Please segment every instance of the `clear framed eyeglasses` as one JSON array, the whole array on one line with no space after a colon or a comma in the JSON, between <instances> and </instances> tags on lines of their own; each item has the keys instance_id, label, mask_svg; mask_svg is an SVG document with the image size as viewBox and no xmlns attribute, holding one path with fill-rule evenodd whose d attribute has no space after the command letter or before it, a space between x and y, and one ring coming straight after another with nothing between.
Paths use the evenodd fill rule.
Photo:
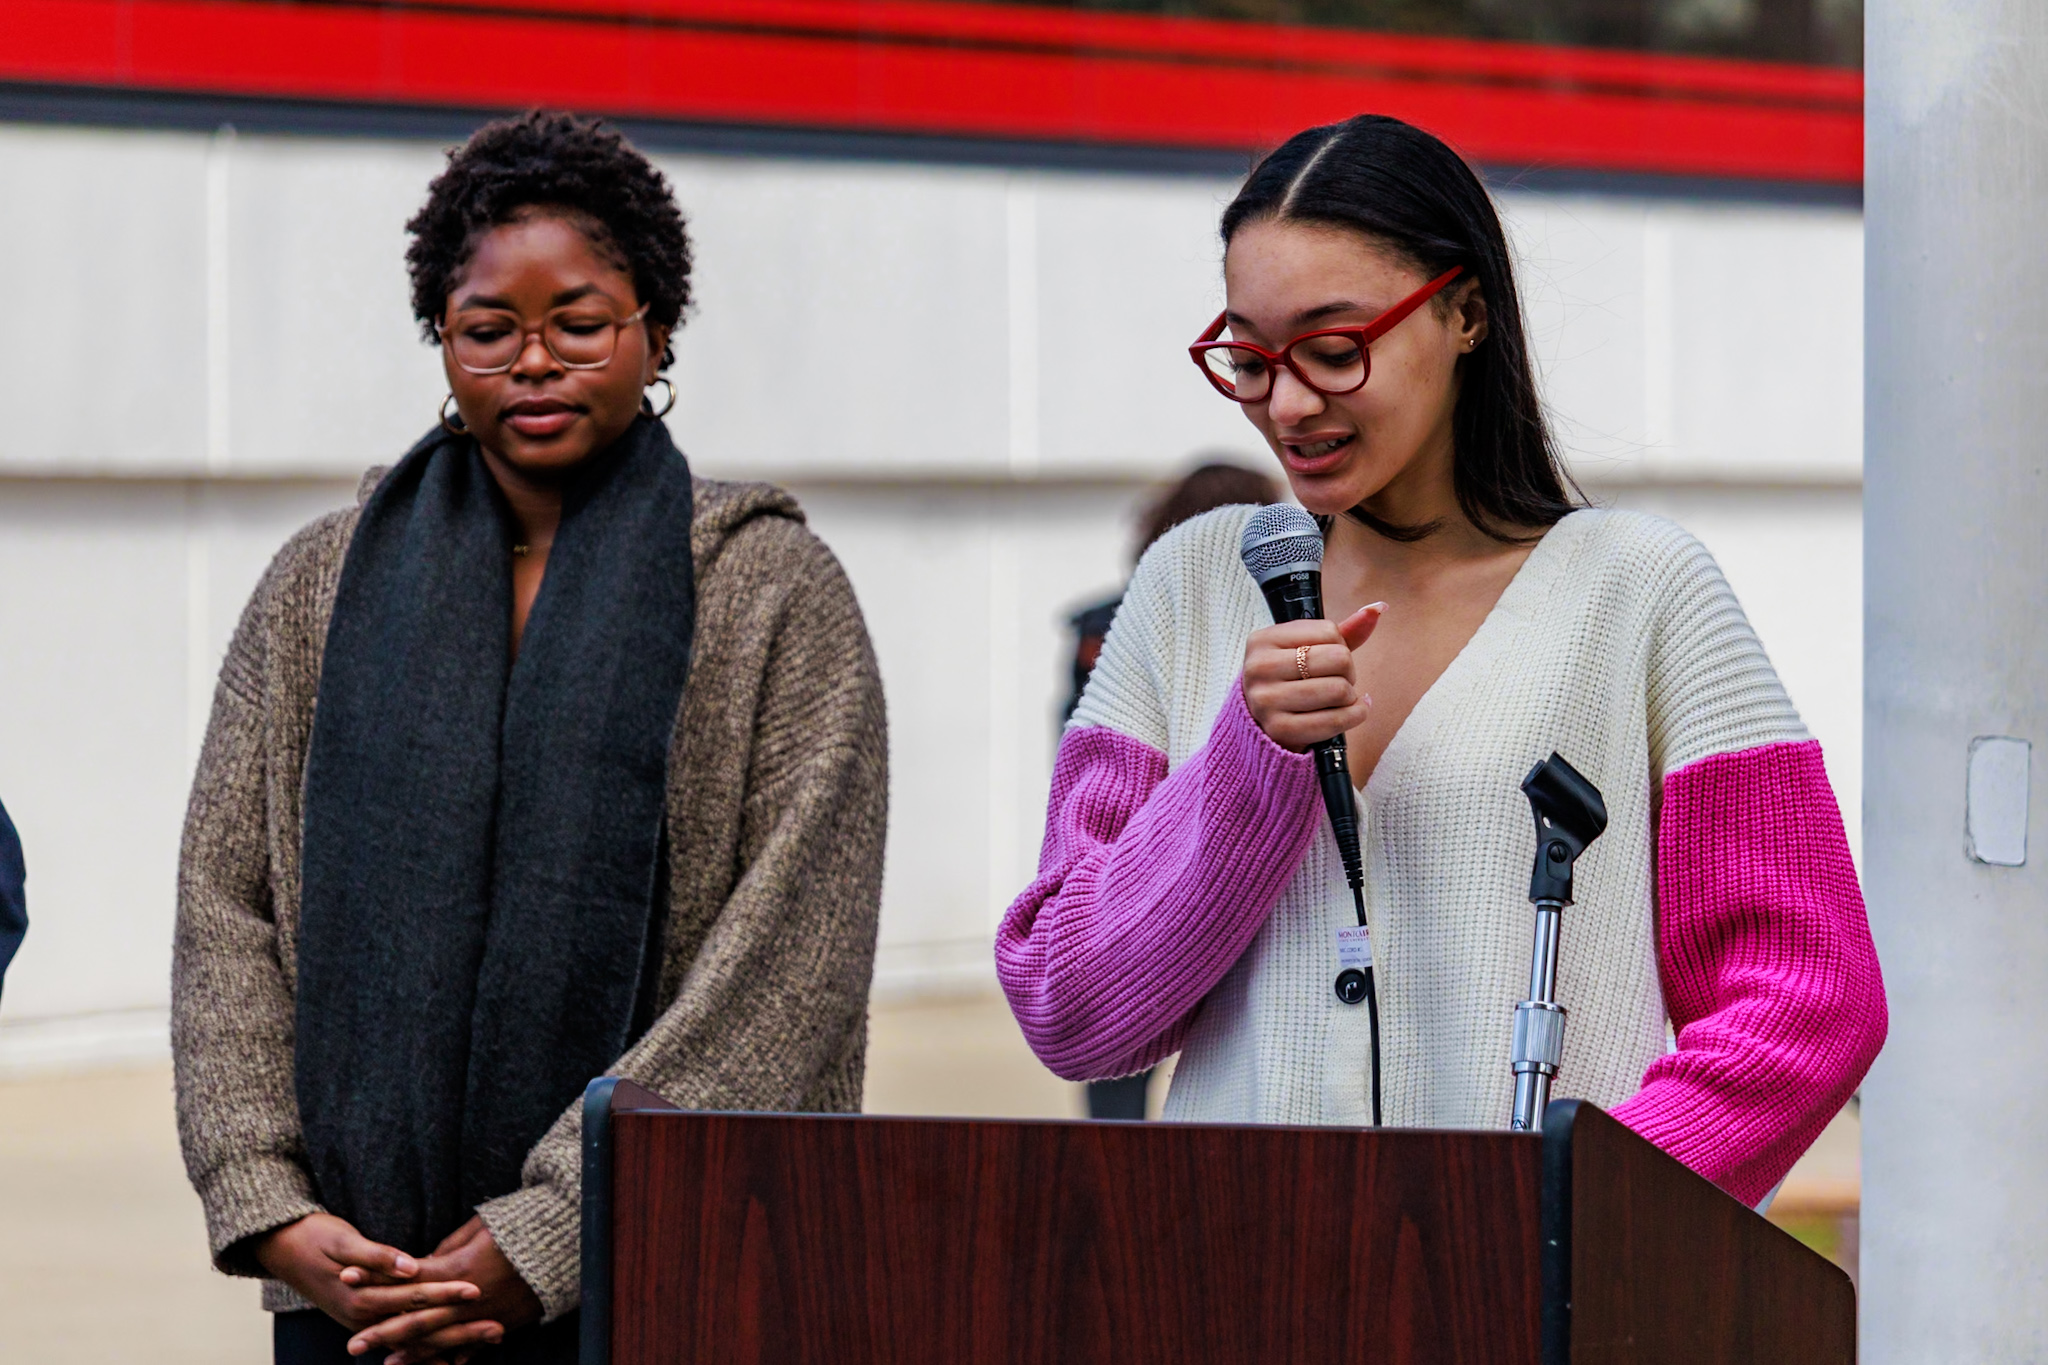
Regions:
<instances>
[{"instance_id":1,"label":"clear framed eyeglasses","mask_svg":"<svg viewBox=\"0 0 2048 1365\"><path fill-rule=\"evenodd\" d=\"M528 327L517 315L498 309L471 309L457 312L435 329L457 365L471 374L486 375L508 372L517 362L530 336L538 333L546 350L564 369L591 370L603 368L613 360L620 330L641 321L648 312L648 304L623 319L616 317L599 302L571 304L548 313L539 328Z\"/></svg>"}]
</instances>

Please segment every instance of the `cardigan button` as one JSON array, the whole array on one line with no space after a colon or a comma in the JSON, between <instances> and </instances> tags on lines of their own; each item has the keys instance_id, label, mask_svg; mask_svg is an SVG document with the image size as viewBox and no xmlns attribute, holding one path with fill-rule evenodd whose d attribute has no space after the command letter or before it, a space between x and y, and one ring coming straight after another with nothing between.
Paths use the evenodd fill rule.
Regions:
<instances>
[{"instance_id":1,"label":"cardigan button","mask_svg":"<svg viewBox=\"0 0 2048 1365\"><path fill-rule=\"evenodd\" d=\"M1335 992L1339 1000L1348 1005L1356 1005L1364 999L1366 994L1366 979L1362 971L1353 968L1345 970L1338 975L1335 982Z\"/></svg>"}]
</instances>

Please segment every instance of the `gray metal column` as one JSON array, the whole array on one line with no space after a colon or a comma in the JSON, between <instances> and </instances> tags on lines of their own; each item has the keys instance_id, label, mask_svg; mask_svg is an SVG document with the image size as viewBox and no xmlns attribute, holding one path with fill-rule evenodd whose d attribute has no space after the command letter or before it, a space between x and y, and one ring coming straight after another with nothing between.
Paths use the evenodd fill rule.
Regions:
<instances>
[{"instance_id":1,"label":"gray metal column","mask_svg":"<svg viewBox=\"0 0 2048 1365\"><path fill-rule=\"evenodd\" d=\"M1865 660L1864 877L1892 1006L1890 1041L1864 1090L1863 1360L1876 1363L2048 1361L2048 853L2038 804L2029 811L2027 751L2011 743L1980 746L1972 772L1972 740L2000 736L2032 742L2037 770L2048 737L2048 0L1870 0L1867 12ZM1814 315L1815 344L1826 344L1831 319Z\"/></svg>"}]
</instances>

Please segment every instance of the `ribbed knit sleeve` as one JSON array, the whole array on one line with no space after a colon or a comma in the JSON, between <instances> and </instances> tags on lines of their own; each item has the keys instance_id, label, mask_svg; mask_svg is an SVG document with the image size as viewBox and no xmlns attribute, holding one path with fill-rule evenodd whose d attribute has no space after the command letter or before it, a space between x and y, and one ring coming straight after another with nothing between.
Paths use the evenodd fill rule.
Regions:
<instances>
[{"instance_id":1,"label":"ribbed knit sleeve","mask_svg":"<svg viewBox=\"0 0 2048 1365\"><path fill-rule=\"evenodd\" d=\"M188 1174L204 1209L215 1266L233 1275L262 1274L250 1251L253 1238L321 1210L305 1160L293 1077L295 1014L277 922L268 834L271 823L264 744L269 666L265 651L280 615L305 611L313 576L303 571L308 546L331 534L337 519L324 517L280 551L245 609L224 660L189 802L181 849L171 982L171 1035L180 1141Z\"/></svg>"},{"instance_id":2,"label":"ribbed knit sleeve","mask_svg":"<svg viewBox=\"0 0 2048 1365\"><path fill-rule=\"evenodd\" d=\"M1709 757L1668 778L1658 842L1659 960L1678 1049L1650 1066L1642 1090L1615 1110L1616 1117L1749 1204L1775 1186L1855 1090L1884 1042L1888 1023L1883 983L1843 828L1816 743L1805 740Z\"/></svg>"},{"instance_id":3,"label":"ribbed knit sleeve","mask_svg":"<svg viewBox=\"0 0 2048 1365\"><path fill-rule=\"evenodd\" d=\"M1098 1079L1142 1070L1176 1051L1194 1009L1251 944L1307 847L1316 795L1311 758L1281 749L1258 728L1234 687L1205 746L1169 776L1164 754L1104 726L1069 729L1056 762L1039 875L1007 912L996 939L997 973L1027 1039L1044 1064L1067 1080Z\"/></svg>"},{"instance_id":4,"label":"ribbed knit sleeve","mask_svg":"<svg viewBox=\"0 0 2048 1365\"><path fill-rule=\"evenodd\" d=\"M1887 1019L1882 980L1842 822L1817 743L1809 739L1736 600L1705 550L1687 538L1671 561L1670 588L1649 659L1648 698L1652 767L1662 786L1656 836L1657 947L1662 986L1678 1047L1649 1066L1641 1090L1614 1110L1616 1117L1746 1203L1756 1203L1777 1184L1859 1084L1886 1036Z\"/></svg>"},{"instance_id":5,"label":"ribbed knit sleeve","mask_svg":"<svg viewBox=\"0 0 2048 1365\"><path fill-rule=\"evenodd\" d=\"M1668 523L1663 543L1649 547L1643 569L1658 603L1650 628L1645 704L1652 778L1658 782L1706 755L1737 752L1769 743L1808 739L1809 735L1720 568L1703 545Z\"/></svg>"}]
</instances>

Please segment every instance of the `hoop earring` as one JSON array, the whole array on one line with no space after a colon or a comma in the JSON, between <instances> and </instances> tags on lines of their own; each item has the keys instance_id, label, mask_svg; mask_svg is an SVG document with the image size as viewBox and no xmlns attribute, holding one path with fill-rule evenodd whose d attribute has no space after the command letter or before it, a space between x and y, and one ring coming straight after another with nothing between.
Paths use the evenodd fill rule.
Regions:
<instances>
[{"instance_id":1,"label":"hoop earring","mask_svg":"<svg viewBox=\"0 0 2048 1365\"><path fill-rule=\"evenodd\" d=\"M440 423L444 429L459 436L469 434L469 430L460 417L459 407L451 415L450 408L456 402L455 397L451 392L444 400L440 410Z\"/></svg>"},{"instance_id":2,"label":"hoop earring","mask_svg":"<svg viewBox=\"0 0 2048 1365\"><path fill-rule=\"evenodd\" d=\"M666 401L660 409L656 410L650 400L643 394L641 410L644 414L658 419L666 416L675 407L678 397L676 386L665 376L658 376L654 382L663 385L666 389Z\"/></svg>"}]
</instances>

